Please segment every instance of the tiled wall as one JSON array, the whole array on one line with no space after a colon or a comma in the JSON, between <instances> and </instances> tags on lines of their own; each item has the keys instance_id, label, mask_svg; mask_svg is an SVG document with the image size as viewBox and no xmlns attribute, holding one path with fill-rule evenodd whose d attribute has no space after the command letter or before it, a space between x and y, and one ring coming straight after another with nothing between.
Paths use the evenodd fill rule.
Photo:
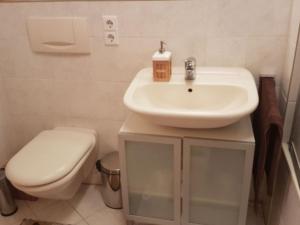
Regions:
<instances>
[{"instance_id":1,"label":"tiled wall","mask_svg":"<svg viewBox=\"0 0 300 225\"><path fill-rule=\"evenodd\" d=\"M6 68L7 58L6 54L2 54L2 52L6 52L9 48L9 46L5 46L1 40L0 38L0 168L2 168L6 162L11 156L11 154L10 156L11 150L8 144L9 143L8 138L8 111L7 104L6 93L4 89L4 80L2 79L3 75L7 73Z\"/></svg>"},{"instance_id":2,"label":"tiled wall","mask_svg":"<svg viewBox=\"0 0 300 225\"><path fill-rule=\"evenodd\" d=\"M284 137L285 141L288 141L290 134L291 129L293 122L293 120L296 104L300 82L300 76L296 75L300 73L300 63L293 63L297 52L299 61L300 57L300 43L298 46L298 50L296 49L298 40L298 36L300 25L300 0L293 0L291 11L291 15L290 19L288 37L286 61L282 78L281 93L282 101L286 107L285 114L285 118ZM293 72L294 76L291 76Z\"/></svg>"},{"instance_id":3,"label":"tiled wall","mask_svg":"<svg viewBox=\"0 0 300 225\"><path fill-rule=\"evenodd\" d=\"M288 39L287 48L286 61L282 78L281 93L281 98L282 102L286 109L285 112L284 140L287 142L289 138L291 129L293 123L293 119L294 115L300 82L300 76L291 76L293 71L294 74L300 74L300 66L299 62L294 68L294 60L296 53L296 46L297 42L300 23L300 0L293 0L292 4L290 21L289 26ZM298 47L298 54L300 54L300 44Z\"/></svg>"},{"instance_id":4,"label":"tiled wall","mask_svg":"<svg viewBox=\"0 0 300 225\"><path fill-rule=\"evenodd\" d=\"M10 151L8 140L7 134L8 135L7 131L8 129L7 118L8 114L6 102L6 96L4 90L3 81L0 77L0 168L2 168L6 161L11 157L10 153L9 149ZM1 66L1 62L0 64Z\"/></svg>"},{"instance_id":5,"label":"tiled wall","mask_svg":"<svg viewBox=\"0 0 300 225\"><path fill-rule=\"evenodd\" d=\"M189 56L196 56L199 66L240 66L247 67L256 75L260 73L271 73L276 74L279 82L282 73L285 59L291 0L188 0L184 1L122 1L31 3L0 3L0 59L6 62L1 64L0 72L8 99L10 129L7 130L11 148L6 150L11 154L15 152L41 130L58 125L70 125L96 128L100 135L100 154L117 149L117 133L126 115L126 111L122 104L122 97L130 81L139 70L147 66L151 66L151 55L157 49L160 40L165 40L173 54L173 65L182 66L185 58ZM88 18L90 39L92 46L92 54L85 56L64 55L66 56L36 54L31 51L28 41L25 24L27 16L83 16ZM103 39L103 28L101 15L118 15L119 25L120 45L116 47L105 47Z\"/></svg>"},{"instance_id":6,"label":"tiled wall","mask_svg":"<svg viewBox=\"0 0 300 225\"><path fill-rule=\"evenodd\" d=\"M282 84L283 94L287 97L289 89L289 85L293 67L294 61L295 52L297 41L300 19L300 0L293 0L291 14L289 27L288 40L287 49L286 62L284 68L284 72L282 78Z\"/></svg>"}]
</instances>

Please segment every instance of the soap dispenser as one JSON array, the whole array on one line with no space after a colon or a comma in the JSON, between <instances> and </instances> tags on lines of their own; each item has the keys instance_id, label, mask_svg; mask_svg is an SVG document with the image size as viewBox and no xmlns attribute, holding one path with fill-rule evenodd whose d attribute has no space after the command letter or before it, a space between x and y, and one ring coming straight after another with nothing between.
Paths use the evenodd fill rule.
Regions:
<instances>
[{"instance_id":1,"label":"soap dispenser","mask_svg":"<svg viewBox=\"0 0 300 225\"><path fill-rule=\"evenodd\" d=\"M153 80L156 81L169 81L171 77L172 70L172 66L171 59L172 54L170 51L166 51L164 47L165 44L162 40L160 43L160 49L156 52L154 54L152 58L153 64Z\"/></svg>"}]
</instances>

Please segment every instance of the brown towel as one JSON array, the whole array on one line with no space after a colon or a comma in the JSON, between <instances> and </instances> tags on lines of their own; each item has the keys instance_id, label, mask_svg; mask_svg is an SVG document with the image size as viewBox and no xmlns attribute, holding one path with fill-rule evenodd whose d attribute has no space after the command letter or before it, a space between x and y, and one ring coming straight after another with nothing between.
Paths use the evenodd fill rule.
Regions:
<instances>
[{"instance_id":1,"label":"brown towel","mask_svg":"<svg viewBox=\"0 0 300 225\"><path fill-rule=\"evenodd\" d=\"M266 175L267 181L267 191L268 195L272 195L273 191L274 184L281 155L281 147L283 128L283 120L281 115L279 111L275 88L275 83L274 78L268 77L260 77L259 98L259 105L253 115L253 125L256 142L254 162L253 172L254 178L254 183L255 197L256 205L261 199L261 194L264 175Z\"/></svg>"}]
</instances>

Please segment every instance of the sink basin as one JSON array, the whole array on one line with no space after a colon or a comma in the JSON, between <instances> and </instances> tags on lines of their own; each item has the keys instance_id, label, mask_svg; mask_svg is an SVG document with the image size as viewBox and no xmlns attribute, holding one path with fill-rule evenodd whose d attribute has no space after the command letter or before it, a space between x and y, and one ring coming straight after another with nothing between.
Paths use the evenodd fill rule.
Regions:
<instances>
[{"instance_id":1,"label":"sink basin","mask_svg":"<svg viewBox=\"0 0 300 225\"><path fill-rule=\"evenodd\" d=\"M215 128L227 126L238 121L244 117L252 113L258 105L258 97L256 85L253 76L248 70L241 68L197 68L197 75L195 80L191 81L186 81L184 77L184 72L183 68L174 68L171 80L168 82L154 82L152 79L152 69L148 68L140 71L136 76L125 93L124 102L129 110L140 115L154 123L168 126L186 128Z\"/></svg>"}]
</instances>

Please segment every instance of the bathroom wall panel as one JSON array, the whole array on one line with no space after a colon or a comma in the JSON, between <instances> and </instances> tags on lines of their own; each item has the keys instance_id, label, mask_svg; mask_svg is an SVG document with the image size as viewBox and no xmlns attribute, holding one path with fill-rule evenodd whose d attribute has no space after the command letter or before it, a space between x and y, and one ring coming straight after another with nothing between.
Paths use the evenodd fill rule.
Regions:
<instances>
[{"instance_id":1,"label":"bathroom wall panel","mask_svg":"<svg viewBox=\"0 0 300 225\"><path fill-rule=\"evenodd\" d=\"M7 105L6 96L4 91L4 87L2 78L0 76L0 168L2 168L5 164L7 160L11 157L11 153L9 144L8 135L9 124L8 123L8 116Z\"/></svg>"},{"instance_id":2,"label":"bathroom wall panel","mask_svg":"<svg viewBox=\"0 0 300 225\"><path fill-rule=\"evenodd\" d=\"M9 151L11 155L15 152L41 130L58 125L82 126L96 128L100 135L99 157L108 152L117 149L117 132L128 112L122 104L123 94L132 79L141 68L151 65L151 56L158 46L160 40L165 40L173 54L173 65L182 66L185 58L195 55L199 66L241 66L249 68L256 76L260 73L276 73L279 80L285 59L285 47L287 39L291 0L248 1L238 0L220 0L216 1L200 0L191 0L187 1L116 1L62 2L0 3L0 66L0 72L4 79L5 91L8 98L10 128L9 139L12 146ZM27 16L87 16L92 50L91 55L58 55L36 54L31 51L26 30L26 20ZM113 47L104 46L102 15L118 15L120 45Z\"/></svg>"},{"instance_id":3,"label":"bathroom wall panel","mask_svg":"<svg viewBox=\"0 0 300 225\"><path fill-rule=\"evenodd\" d=\"M14 65L13 52L13 48L11 48L12 44L11 46L10 40L6 39L0 38L0 76L1 78L10 74L13 74L14 72Z\"/></svg>"},{"instance_id":4,"label":"bathroom wall panel","mask_svg":"<svg viewBox=\"0 0 300 225\"><path fill-rule=\"evenodd\" d=\"M12 155L18 152L19 149L21 148L41 131L47 129L49 129L53 127L53 117L50 115L9 115L7 120L9 121L9 128L6 132L8 137L7 137L10 144L10 151Z\"/></svg>"},{"instance_id":5,"label":"bathroom wall panel","mask_svg":"<svg viewBox=\"0 0 300 225\"><path fill-rule=\"evenodd\" d=\"M290 20L289 24L288 39L287 49L285 65L283 72L282 81L282 88L283 94L287 97L289 89L289 85L291 77L293 66L297 41L298 35L298 31L300 23L300 0L293 0L293 4L292 7Z\"/></svg>"},{"instance_id":6,"label":"bathroom wall panel","mask_svg":"<svg viewBox=\"0 0 300 225\"><path fill-rule=\"evenodd\" d=\"M250 1L236 0L222 0L218 1L206 1L207 6L206 17L208 21L207 32L208 36L223 36L228 37L235 36L239 37L278 36L285 36L288 28L286 25L289 18L290 6L291 1L278 0L266 1L254 0Z\"/></svg>"}]
</instances>

